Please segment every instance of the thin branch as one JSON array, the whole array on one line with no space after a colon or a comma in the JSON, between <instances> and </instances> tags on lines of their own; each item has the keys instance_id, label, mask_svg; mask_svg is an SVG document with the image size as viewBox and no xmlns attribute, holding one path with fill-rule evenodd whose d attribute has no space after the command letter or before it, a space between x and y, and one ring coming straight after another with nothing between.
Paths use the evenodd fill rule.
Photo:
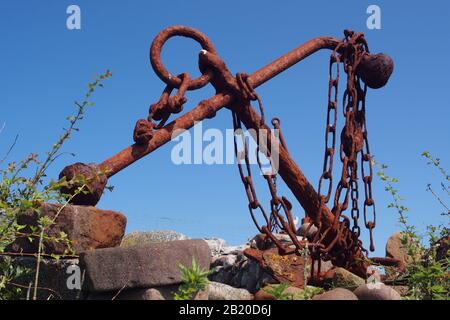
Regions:
<instances>
[{"instance_id":1,"label":"thin branch","mask_svg":"<svg viewBox=\"0 0 450 320\"><path fill-rule=\"evenodd\" d=\"M433 195L438 201L447 211L448 212L450 212L450 209L449 208L442 200L434 191L431 186L431 184L428 184L427 187L427 191L430 191Z\"/></svg>"},{"instance_id":2,"label":"thin branch","mask_svg":"<svg viewBox=\"0 0 450 320\"><path fill-rule=\"evenodd\" d=\"M440 164L440 159L436 159L427 151L426 151L422 153L422 156L426 157L430 162L427 164L433 164L440 172L447 181L450 181L450 176Z\"/></svg>"},{"instance_id":3,"label":"thin branch","mask_svg":"<svg viewBox=\"0 0 450 320\"><path fill-rule=\"evenodd\" d=\"M15 137L15 138L12 144L9 148L7 152L4 157L0 160L0 164L2 164L7 158L15 146L18 140L19 135L17 134ZM1 134L1 130L0 132ZM2 129L3 131L3 128Z\"/></svg>"},{"instance_id":4,"label":"thin branch","mask_svg":"<svg viewBox=\"0 0 450 320\"><path fill-rule=\"evenodd\" d=\"M0 252L0 256L9 256L28 257L36 257L37 254L35 253L27 253L19 252L21 253L11 252ZM75 259L79 257L80 256L74 255L64 255L64 258L67 259ZM54 256L49 254L46 254L42 253L41 256L43 257L54 258Z\"/></svg>"},{"instance_id":5,"label":"thin branch","mask_svg":"<svg viewBox=\"0 0 450 320\"><path fill-rule=\"evenodd\" d=\"M56 159L55 157L65 142L71 138L73 132L79 130L76 126L79 121L83 119L84 115L85 108L91 105L91 102L88 100L96 87L102 87L102 80L106 79L112 75L112 74L108 69L107 72L103 74L96 78L94 82L88 84L89 90L85 95L83 102L81 104L75 101L75 105L79 108L78 109L75 115L68 118L69 124L70 122L69 128L64 130L62 134L52 148L48 153L46 158L37 170L34 176L31 180L31 185L33 186L37 184L39 180L45 173L47 169Z\"/></svg>"},{"instance_id":6,"label":"thin branch","mask_svg":"<svg viewBox=\"0 0 450 320\"><path fill-rule=\"evenodd\" d=\"M39 278L40 268L40 264L42 256L43 250L43 243L44 233L46 228L43 226L40 234L39 241L37 259L35 278L34 288L33 293L33 300L37 300L37 291ZM80 187L79 187L75 193L60 207L52 220L53 225L54 224L56 220L65 207L72 201L74 197L81 193L86 186L86 184L84 184Z\"/></svg>"},{"instance_id":7,"label":"thin branch","mask_svg":"<svg viewBox=\"0 0 450 320\"><path fill-rule=\"evenodd\" d=\"M37 300L37 291L39 279L39 276L41 260L43 252L45 227L46 226L42 227L41 233L39 236L39 242L37 258L36 267L36 274L34 280L33 300ZM61 213L69 204L73 199L75 197L82 192L85 187L86 189L86 184L83 184L82 186L78 188L76 192L60 207L59 206L58 210L53 218L52 223L54 224L56 220Z\"/></svg>"},{"instance_id":8,"label":"thin branch","mask_svg":"<svg viewBox=\"0 0 450 320\"><path fill-rule=\"evenodd\" d=\"M125 288L127 284L123 285L121 289L113 296L111 300L115 300Z\"/></svg>"},{"instance_id":9,"label":"thin branch","mask_svg":"<svg viewBox=\"0 0 450 320\"><path fill-rule=\"evenodd\" d=\"M45 290L57 295L59 298L60 299L62 300L62 296L54 290L50 288L42 287L37 287L37 289L41 290ZM8 284L17 287L22 288L29 289L29 286L19 284L12 282L9 281Z\"/></svg>"},{"instance_id":10,"label":"thin branch","mask_svg":"<svg viewBox=\"0 0 450 320\"><path fill-rule=\"evenodd\" d=\"M447 188L443 182L441 182L441 186L444 191L450 196L450 190L448 188L448 186Z\"/></svg>"}]
</instances>

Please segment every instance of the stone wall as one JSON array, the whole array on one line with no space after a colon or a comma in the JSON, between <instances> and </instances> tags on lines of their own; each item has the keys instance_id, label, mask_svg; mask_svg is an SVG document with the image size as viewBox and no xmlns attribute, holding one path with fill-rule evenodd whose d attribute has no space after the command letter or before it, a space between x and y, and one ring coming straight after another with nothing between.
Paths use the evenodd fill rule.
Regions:
<instances>
[{"instance_id":1,"label":"stone wall","mask_svg":"<svg viewBox=\"0 0 450 320\"><path fill-rule=\"evenodd\" d=\"M323 291L310 286L310 279L305 277L305 270L311 270L312 259L293 254L280 256L275 246L267 246L267 241L262 241L262 235L258 235L242 246L227 246L224 240L216 238L204 239L191 239L174 231L136 232L124 236L126 217L121 213L83 206L67 206L56 219L56 224L49 229L51 235L64 231L73 242L74 247L78 254L76 258L57 260L49 257L53 254L61 254L64 250L60 243L45 243L45 253L41 261L37 293L38 299L71 299L172 300L182 282L182 276L179 265L190 266L194 258L202 270L210 270L209 283L203 291L196 293L193 299L208 300L225 300L276 299L269 291L280 283L291 284L284 292L291 300L311 298L307 293ZM363 299L401 299L398 292L382 283L382 277L371 268L369 282L341 268L335 268L330 262L321 261L321 283L328 291L314 296L315 300L344 299L348 300ZM37 252L36 241L20 239L8 249L15 253L12 257L13 264L28 269L36 269L37 259L32 255ZM15 279L16 284L22 287L22 299L32 298L35 273ZM387 247L389 256L404 256L392 237ZM39 214L31 212L23 215L21 223L36 225ZM54 218L59 206L44 204L40 213ZM279 241L289 245L291 240L286 234L275 234Z\"/></svg>"}]
</instances>

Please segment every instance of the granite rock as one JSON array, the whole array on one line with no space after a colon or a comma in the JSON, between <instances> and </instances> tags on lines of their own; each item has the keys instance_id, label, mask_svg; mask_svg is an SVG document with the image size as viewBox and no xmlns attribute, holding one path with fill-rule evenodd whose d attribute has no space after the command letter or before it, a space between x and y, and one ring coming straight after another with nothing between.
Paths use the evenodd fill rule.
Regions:
<instances>
[{"instance_id":1,"label":"granite rock","mask_svg":"<svg viewBox=\"0 0 450 320\"><path fill-rule=\"evenodd\" d=\"M351 291L347 289L343 288L337 288L332 290L331 290L313 297L312 300L358 300L358 297Z\"/></svg>"},{"instance_id":2,"label":"granite rock","mask_svg":"<svg viewBox=\"0 0 450 320\"><path fill-rule=\"evenodd\" d=\"M354 293L360 300L401 300L401 297L399 293L391 287L386 285L382 283L377 283L373 284L366 284L362 285L355 290Z\"/></svg>"},{"instance_id":3,"label":"granite rock","mask_svg":"<svg viewBox=\"0 0 450 320\"><path fill-rule=\"evenodd\" d=\"M144 246L151 243L165 242L179 240L185 240L190 239L183 234L179 233L175 231L165 230L160 231L145 231L147 232L138 231L132 232L124 236L120 246L123 247Z\"/></svg>"}]
</instances>

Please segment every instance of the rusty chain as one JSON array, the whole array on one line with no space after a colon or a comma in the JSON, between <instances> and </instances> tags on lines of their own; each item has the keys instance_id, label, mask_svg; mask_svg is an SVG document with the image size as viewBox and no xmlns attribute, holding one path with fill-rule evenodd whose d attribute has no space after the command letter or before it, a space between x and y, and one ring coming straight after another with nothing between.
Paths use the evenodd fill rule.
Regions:
<instances>
[{"instance_id":1,"label":"rusty chain","mask_svg":"<svg viewBox=\"0 0 450 320\"><path fill-rule=\"evenodd\" d=\"M158 102L150 105L147 119L139 119L136 124L134 129L133 138L136 143L142 145L146 144L153 136L153 131L163 127L172 114L178 114L183 110L183 106L187 101L185 94L188 89L191 82L191 79L188 73L183 73L177 76L177 77L181 82L176 95L172 96L170 95L175 87L171 84L167 84ZM153 122L153 120L159 122L156 126Z\"/></svg>"},{"instance_id":2,"label":"rusty chain","mask_svg":"<svg viewBox=\"0 0 450 320\"><path fill-rule=\"evenodd\" d=\"M323 170L319 180L318 193L321 207L327 205L331 198L333 187L333 166L336 144L340 67L342 62L347 78L347 86L343 95L343 111L345 123L341 133L339 151L342 168L341 176L334 195L332 212L334 216L333 222L326 227L322 225L319 211L318 230L309 243L298 240L291 212L292 206L286 198L277 196L276 174L261 173L266 180L271 196L269 217L257 199L249 165L248 147L242 134L242 126L238 116L233 110L233 125L235 132L239 131L243 142L243 150L239 153L235 139L235 149L240 175L248 197L251 216L258 230L272 240L282 253L299 252L307 245L312 247L311 255L318 263L318 274L320 270L320 261L329 259L342 265L351 260L349 256L361 252L367 252L359 238L361 233L359 222L358 154L361 153L361 172L363 179L365 192L364 211L364 223L370 234L370 250L374 250L372 231L375 226L375 210L371 184L372 178L372 166L365 119L365 99L367 86L361 87L361 81L356 71L363 56L368 53L368 47L363 34L345 31L345 38L333 51L330 57L329 68L327 115L325 134L325 148ZM238 73L236 79L242 94L243 102L258 101L261 117L261 128L266 128L261 99L248 82L248 75ZM289 235L295 248L285 246L278 241L273 233L276 228ZM278 141L286 148L286 144L280 130L280 119L273 119L272 124L278 133ZM266 222L266 226L260 226L254 214L254 209L259 209ZM259 156L261 140L258 132L256 150L259 168L263 172ZM373 220L368 220L367 213L369 207L373 207ZM351 200L351 219L344 214ZM367 176L364 167L368 162L370 172ZM247 175L244 175L242 161L243 160L247 169ZM267 149L265 154L271 161L271 156ZM303 222L310 221L307 213ZM314 224L310 223L307 232ZM325 180L329 184L324 188ZM335 249L338 243L340 249ZM280 213L284 210L284 216Z\"/></svg>"},{"instance_id":3,"label":"rusty chain","mask_svg":"<svg viewBox=\"0 0 450 320\"><path fill-rule=\"evenodd\" d=\"M360 153L361 163L361 173L365 191L364 208L364 219L365 227L369 230L370 240L370 250L374 251L373 231L376 221L375 203L372 194L372 181L373 177L372 162L372 156L370 152L366 120L366 104L365 100L367 91L367 83L361 87L361 80L357 73L358 67L364 55L369 53L368 46L363 34L349 31L346 31L346 39L349 47L344 58L344 64L348 76L347 85L347 90L344 96L344 102L348 98L344 113L346 121L345 128L342 141L344 153L349 159L350 181L352 204L352 210L351 214L353 221L352 231L356 241L360 234L360 228L358 225L359 212L358 201L358 179L357 172L358 168L357 153ZM367 213L369 207L372 208L372 220L368 220ZM364 168L366 163L369 165L369 173L367 176ZM348 148L350 143L352 143L352 148Z\"/></svg>"},{"instance_id":4,"label":"rusty chain","mask_svg":"<svg viewBox=\"0 0 450 320\"><path fill-rule=\"evenodd\" d=\"M258 166L261 173L267 183L271 197L270 204L270 216L267 216L266 212L257 198L255 189L252 178L248 152L248 147L242 129L241 120L234 110L232 112L234 135L235 139L234 142L235 154L239 171L247 196L249 203L248 207L253 221L259 232L265 234L284 253L294 252L296 250L284 245L278 240L274 234L275 230L280 230L288 234L296 248L302 248L305 244L301 244L296 235L296 227L291 213L292 205L286 197L282 196L278 196L276 181L278 175L274 171L271 151L266 148L261 149L261 135L266 136L260 129L256 133L256 157ZM248 74L237 73L236 79L242 93L243 107L252 100L258 102L259 108L261 115L260 127L264 130L268 128L265 122L264 109L261 100L259 96L248 82ZM277 134L279 141L271 143L278 143L285 145L285 141L280 129L280 120L274 117L271 122ZM272 169L270 173L264 173L260 157L260 151L266 156ZM259 225L253 211L259 209L266 223L263 227ZM240 136L243 146L241 151L238 150L236 136ZM242 161L244 162L247 171L247 175L244 174Z\"/></svg>"},{"instance_id":5,"label":"rusty chain","mask_svg":"<svg viewBox=\"0 0 450 320\"><path fill-rule=\"evenodd\" d=\"M363 56L369 52L368 47L363 34L345 30L345 40L331 53L330 61L327 118L325 134L325 148L323 172L319 180L318 193L322 204L327 204L331 196L333 173L333 158L335 151L339 70L339 65L342 61L347 77L347 86L343 95L343 110L345 121L340 138L340 159L342 163L342 173L335 192L332 211L334 218L333 224L325 228L319 223L319 230L314 238L313 242L323 243L326 238L328 243L327 248L320 248L320 253L325 259L329 258L344 261L348 260L349 255L353 255L358 251L367 252L359 238L361 233L359 225L360 210L358 202L359 198L358 179L358 153L361 153L361 172L363 179L365 192L364 211L364 223L370 234L370 250L374 251L372 231L375 226L375 205L372 195L372 157L370 153L365 116L365 100L367 89L367 84L362 89L360 78L357 74L357 69ZM349 205L351 199L351 212L352 226L350 230L350 219L344 214ZM367 220L367 211L369 207L373 207L373 220ZM328 180L327 194L322 194L322 185L324 180ZM366 176L364 167L365 163L369 164L370 173ZM333 252L333 248L339 242L341 249ZM333 67L336 63L336 76L333 75ZM330 235L333 230L338 230L330 239Z\"/></svg>"},{"instance_id":6,"label":"rusty chain","mask_svg":"<svg viewBox=\"0 0 450 320\"><path fill-rule=\"evenodd\" d=\"M328 204L332 191L332 180L333 164L336 140L337 117L338 99L338 92L340 65L340 59L337 53L339 46L332 53L330 57L329 70L328 97L327 117L325 135L325 151L323 169L322 175L319 180L318 193L322 204ZM323 180L328 180L328 186L326 195L322 195L322 186ZM336 75L333 77L333 66L336 66ZM330 133L331 135L331 147L330 144Z\"/></svg>"},{"instance_id":7,"label":"rusty chain","mask_svg":"<svg viewBox=\"0 0 450 320\"><path fill-rule=\"evenodd\" d=\"M336 140L337 120L340 70L340 58L337 52L343 44L339 44L333 51L330 56L329 67L328 96L327 112L325 134L325 148L324 155L323 170L319 180L318 189L318 194L321 206L327 205L331 197L333 180L333 168ZM317 270L315 270L316 263L312 263L311 275L319 274L321 269L321 263L323 252L326 248L313 247L311 251L311 256L313 261L317 261ZM318 243L322 228L321 218L319 218L318 232L314 235L313 242ZM308 234L314 225L307 215L303 222L310 222L305 233ZM328 184L325 196L322 192L322 188L324 180L328 180ZM335 73L332 72L335 66ZM328 230L325 235L330 231Z\"/></svg>"}]
</instances>

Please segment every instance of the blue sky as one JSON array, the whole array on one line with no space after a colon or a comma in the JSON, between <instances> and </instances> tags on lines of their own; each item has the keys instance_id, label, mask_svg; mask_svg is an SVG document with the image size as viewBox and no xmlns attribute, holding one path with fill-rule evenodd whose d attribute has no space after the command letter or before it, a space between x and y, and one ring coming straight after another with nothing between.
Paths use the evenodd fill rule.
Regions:
<instances>
[{"instance_id":1,"label":"blue sky","mask_svg":"<svg viewBox=\"0 0 450 320\"><path fill-rule=\"evenodd\" d=\"M9 160L19 160L31 152L44 154L56 139L65 123L65 117L74 112L73 101L82 98L87 82L108 68L115 74L93 98L96 103L79 127L81 131L64 147L64 151L77 153L75 157L60 157L48 174L55 178L63 167L74 162L100 162L132 143L132 133L135 121L146 116L148 105L156 102L164 86L151 69L148 54L151 40L163 28L177 23L198 28L209 36L232 72L252 72L313 37L327 35L342 37L342 31L346 28L364 32L372 52L387 52L395 61L394 74L385 88L368 92L367 113L371 149L377 160L390 166L388 173L400 180L398 188L411 212L411 221L422 229L426 224L443 222L439 205L426 190L427 183L432 182L437 190L440 176L420 155L424 149L441 158L444 167L450 168L448 73L450 69L448 34L450 5L447 1L313 1L229 1L225 2L203 1L2 1L0 5L0 31L2 42L0 54L0 125L6 124L0 136L0 155L5 153L17 134L20 138ZM246 208L246 200L236 167L232 165L174 165L169 158L173 141L110 179L115 191L104 195L97 207L121 211L128 217L127 231L140 230L173 229L192 237L219 236L233 244L242 243L256 232ZM292 155L311 182L316 186L322 167L324 125L326 109L328 51L318 53L259 88L267 117L279 116L282 120L282 128ZM190 40L177 38L169 41L163 52L163 59L168 69L177 74L186 71L196 77L199 73L196 61L199 46ZM378 212L378 224L375 231L377 255L384 255L384 244L390 234L399 228L395 212L386 208L390 199L376 179L374 191ZM67 30L66 25L66 7L75 3L81 7L81 30ZM380 5L382 12L382 30L368 30L366 8L371 4ZM231 115L224 109L214 119L204 121L203 128L231 128ZM189 94L185 110L189 110L201 100L215 94L209 86ZM303 210L295 202L294 215L303 216ZM262 182L258 184L262 200L266 191ZM280 192L295 200L288 190L282 187Z\"/></svg>"}]
</instances>

